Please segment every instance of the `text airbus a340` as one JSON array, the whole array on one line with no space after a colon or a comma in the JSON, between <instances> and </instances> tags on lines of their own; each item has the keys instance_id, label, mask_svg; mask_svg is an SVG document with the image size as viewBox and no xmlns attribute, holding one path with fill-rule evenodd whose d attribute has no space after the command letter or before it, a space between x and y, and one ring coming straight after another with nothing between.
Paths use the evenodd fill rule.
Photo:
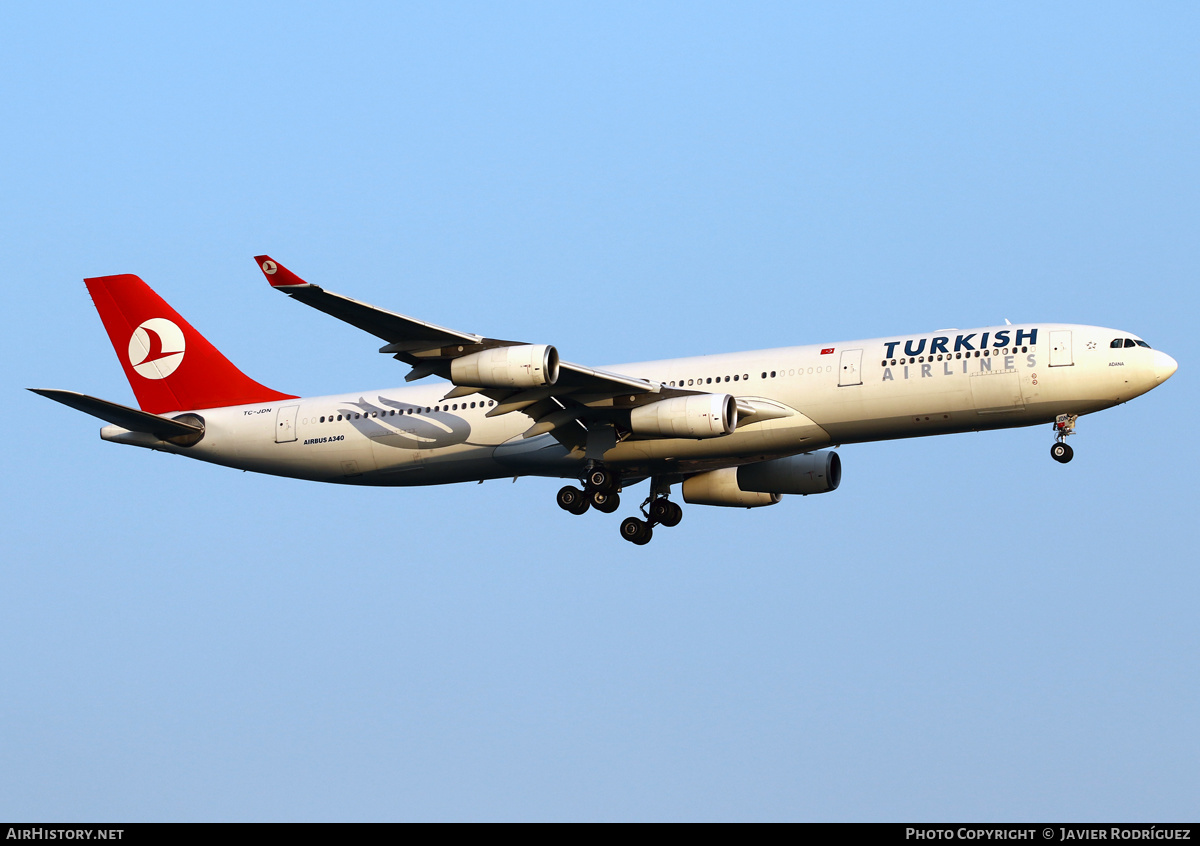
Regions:
<instances>
[{"instance_id":1,"label":"text airbus a340","mask_svg":"<svg viewBox=\"0 0 1200 846\"><path fill-rule=\"evenodd\" d=\"M101 438L251 471L316 481L378 486L418 486L531 475L579 481L558 491L557 504L570 513L617 511L623 491L648 478L650 493L619 529L635 545L650 541L655 526L677 526L683 509L669 496L676 485L688 504L750 508L777 504L785 494L821 494L838 488L842 465L831 445L1052 423L1052 458L1065 464L1073 455L1067 442L1078 417L1128 401L1158 386L1176 371L1176 361L1131 332L1093 326L1041 323L936 332L590 368L560 360L555 346L494 339L434 325L353 300L304 281L267 255L255 260L273 288L383 340L381 351L412 367L405 382L440 376L445 382L305 398L271 390L247 377L137 276L119 275L84 280L137 398L139 410L70 391L35 389L37 393L107 421Z\"/></svg>"}]
</instances>

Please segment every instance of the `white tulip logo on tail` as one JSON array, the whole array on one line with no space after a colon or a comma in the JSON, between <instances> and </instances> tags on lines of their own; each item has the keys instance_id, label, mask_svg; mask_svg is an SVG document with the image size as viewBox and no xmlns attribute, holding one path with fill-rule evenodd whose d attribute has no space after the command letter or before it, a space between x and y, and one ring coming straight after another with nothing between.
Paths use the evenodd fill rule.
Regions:
<instances>
[{"instance_id":1,"label":"white tulip logo on tail","mask_svg":"<svg viewBox=\"0 0 1200 846\"><path fill-rule=\"evenodd\" d=\"M170 320L163 318L152 318L139 325L130 338L128 352L130 363L138 374L148 379L162 379L172 374L179 366L184 356L185 346L185 337L180 328Z\"/></svg>"}]
</instances>

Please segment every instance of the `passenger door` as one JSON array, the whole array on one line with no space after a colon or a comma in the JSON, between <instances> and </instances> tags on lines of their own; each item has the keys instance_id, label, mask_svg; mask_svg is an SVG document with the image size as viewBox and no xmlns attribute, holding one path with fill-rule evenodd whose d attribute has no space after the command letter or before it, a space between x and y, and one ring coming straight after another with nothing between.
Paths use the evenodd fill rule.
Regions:
<instances>
[{"instance_id":1,"label":"passenger door","mask_svg":"<svg viewBox=\"0 0 1200 846\"><path fill-rule=\"evenodd\" d=\"M281 443L293 442L297 439L296 426L299 405L290 405L280 407L277 412L277 424L275 428L276 442Z\"/></svg>"},{"instance_id":2,"label":"passenger door","mask_svg":"<svg viewBox=\"0 0 1200 846\"><path fill-rule=\"evenodd\" d=\"M840 365L839 386L853 386L862 384L861 368L863 349L843 350L841 354Z\"/></svg>"},{"instance_id":3,"label":"passenger door","mask_svg":"<svg viewBox=\"0 0 1200 846\"><path fill-rule=\"evenodd\" d=\"M1072 343L1072 332L1067 330L1050 331L1050 339L1051 349L1049 366L1053 367L1064 366L1073 366Z\"/></svg>"}]
</instances>

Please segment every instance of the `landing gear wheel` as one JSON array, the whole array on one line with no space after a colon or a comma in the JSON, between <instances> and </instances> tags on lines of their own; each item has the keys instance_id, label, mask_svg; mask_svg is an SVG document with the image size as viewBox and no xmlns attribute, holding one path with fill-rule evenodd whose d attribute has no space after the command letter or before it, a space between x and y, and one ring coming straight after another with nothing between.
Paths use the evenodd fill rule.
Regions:
<instances>
[{"instance_id":1,"label":"landing gear wheel","mask_svg":"<svg viewBox=\"0 0 1200 846\"><path fill-rule=\"evenodd\" d=\"M617 479L616 475L606 468L600 467L595 467L586 474L585 482L586 486L589 490L607 493L615 491L617 487Z\"/></svg>"},{"instance_id":2,"label":"landing gear wheel","mask_svg":"<svg viewBox=\"0 0 1200 846\"><path fill-rule=\"evenodd\" d=\"M603 513L613 513L620 507L620 496L616 493L604 493L600 491L596 491L591 494L590 501L592 506L597 510Z\"/></svg>"},{"instance_id":3,"label":"landing gear wheel","mask_svg":"<svg viewBox=\"0 0 1200 846\"><path fill-rule=\"evenodd\" d=\"M557 492L556 500L560 508L576 515L580 515L586 512L590 505L589 499L585 496L584 492L572 486L565 486Z\"/></svg>"},{"instance_id":4,"label":"landing gear wheel","mask_svg":"<svg viewBox=\"0 0 1200 846\"><path fill-rule=\"evenodd\" d=\"M682 509L679 505L664 498L660 498L653 501L649 507L649 515L651 523L657 523L669 527L674 527L681 521L683 514Z\"/></svg>"},{"instance_id":5,"label":"landing gear wheel","mask_svg":"<svg viewBox=\"0 0 1200 846\"><path fill-rule=\"evenodd\" d=\"M620 530L621 536L627 540L637 545L646 545L652 538L653 533L650 524L635 517L629 517L621 523Z\"/></svg>"},{"instance_id":6,"label":"landing gear wheel","mask_svg":"<svg viewBox=\"0 0 1200 846\"><path fill-rule=\"evenodd\" d=\"M1073 457L1073 450L1067 443L1057 443L1052 446L1051 451L1052 458L1056 461L1064 464L1070 462Z\"/></svg>"}]
</instances>

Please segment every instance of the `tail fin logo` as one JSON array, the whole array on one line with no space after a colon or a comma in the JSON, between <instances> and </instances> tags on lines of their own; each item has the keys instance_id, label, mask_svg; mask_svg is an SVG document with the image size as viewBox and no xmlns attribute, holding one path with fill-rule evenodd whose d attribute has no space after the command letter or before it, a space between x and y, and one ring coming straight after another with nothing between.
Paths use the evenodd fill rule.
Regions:
<instances>
[{"instance_id":1,"label":"tail fin logo","mask_svg":"<svg viewBox=\"0 0 1200 846\"><path fill-rule=\"evenodd\" d=\"M158 380L170 376L179 366L183 360L185 349L185 336L181 329L173 322L164 318L151 318L139 325L130 338L128 350L129 360L135 371L144 378Z\"/></svg>"},{"instance_id":2,"label":"tail fin logo","mask_svg":"<svg viewBox=\"0 0 1200 846\"><path fill-rule=\"evenodd\" d=\"M271 260L267 260L262 263L261 267L264 272L269 275L275 274L278 268L277 264Z\"/></svg>"}]
</instances>

